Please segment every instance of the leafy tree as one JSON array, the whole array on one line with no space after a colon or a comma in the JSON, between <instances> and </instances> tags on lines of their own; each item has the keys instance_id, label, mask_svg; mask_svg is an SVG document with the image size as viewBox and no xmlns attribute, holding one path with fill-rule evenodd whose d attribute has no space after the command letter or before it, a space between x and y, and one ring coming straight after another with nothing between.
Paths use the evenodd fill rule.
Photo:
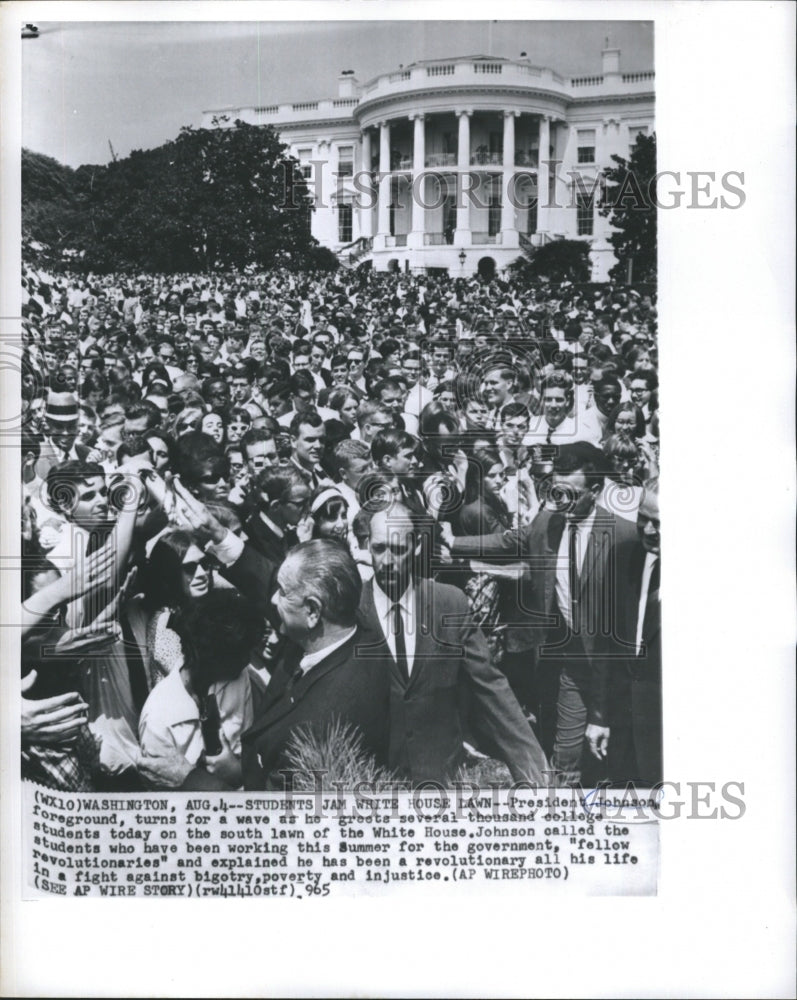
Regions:
<instances>
[{"instance_id":1,"label":"leafy tree","mask_svg":"<svg viewBox=\"0 0 797 1000\"><path fill-rule=\"evenodd\" d=\"M88 197L90 230L86 248L86 265L95 268L128 268L164 271L204 271L251 266L267 267L278 262L302 267L306 253L317 244L309 232L310 197L295 160L288 157L274 130L236 121L233 126L207 129L183 128L176 140L150 151L138 151L93 172Z\"/></svg>"},{"instance_id":2,"label":"leafy tree","mask_svg":"<svg viewBox=\"0 0 797 1000\"><path fill-rule=\"evenodd\" d=\"M608 217L614 231L608 238L618 262L609 272L612 279L625 282L628 277L630 263L632 282L655 282L657 270L657 218L654 191L656 168L656 135L649 136L639 135L628 160L617 156L611 158L618 165L604 171L605 188L600 211L604 217Z\"/></svg>"},{"instance_id":3,"label":"leafy tree","mask_svg":"<svg viewBox=\"0 0 797 1000\"><path fill-rule=\"evenodd\" d=\"M532 280L547 279L553 281L585 282L589 280L591 271L589 255L589 245L586 241L561 239L538 246L529 246L524 250L524 254L510 265L510 271L517 276Z\"/></svg>"},{"instance_id":4,"label":"leafy tree","mask_svg":"<svg viewBox=\"0 0 797 1000\"><path fill-rule=\"evenodd\" d=\"M44 155L23 149L21 156L22 206L22 237L27 259L35 259L44 261L59 260L62 252L74 244L83 228L84 215L75 171ZM31 244L44 243L45 250L31 251Z\"/></svg>"},{"instance_id":5,"label":"leafy tree","mask_svg":"<svg viewBox=\"0 0 797 1000\"><path fill-rule=\"evenodd\" d=\"M39 240L62 250L68 247L81 250L81 265L94 271L133 270L166 272L222 270L273 266L331 268L333 263L310 233L311 197L296 163L271 127L256 127L237 120L232 126L206 129L183 128L176 139L149 151L138 150L105 166L82 166L74 172L51 159L26 152L23 161L23 218L29 239ZM228 126L223 118L216 125Z\"/></svg>"}]
</instances>

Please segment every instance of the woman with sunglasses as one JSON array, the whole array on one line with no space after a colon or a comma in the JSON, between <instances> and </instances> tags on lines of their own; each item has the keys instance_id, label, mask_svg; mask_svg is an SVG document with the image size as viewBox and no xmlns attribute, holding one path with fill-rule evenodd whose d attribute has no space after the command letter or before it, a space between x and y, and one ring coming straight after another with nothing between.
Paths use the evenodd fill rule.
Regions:
<instances>
[{"instance_id":1,"label":"woman with sunglasses","mask_svg":"<svg viewBox=\"0 0 797 1000\"><path fill-rule=\"evenodd\" d=\"M142 595L130 601L126 610L135 636L141 647L150 688L183 663L183 657L179 639L170 626L171 617L180 609L213 591L214 579L211 559L194 543L191 535L186 531L179 529L161 535L153 546L142 573Z\"/></svg>"}]
</instances>

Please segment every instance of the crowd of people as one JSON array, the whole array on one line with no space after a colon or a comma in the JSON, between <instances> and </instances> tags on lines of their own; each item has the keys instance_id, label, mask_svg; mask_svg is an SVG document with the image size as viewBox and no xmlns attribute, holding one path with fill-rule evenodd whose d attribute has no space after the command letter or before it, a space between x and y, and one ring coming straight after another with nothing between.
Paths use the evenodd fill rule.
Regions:
<instances>
[{"instance_id":1,"label":"crowd of people","mask_svg":"<svg viewBox=\"0 0 797 1000\"><path fill-rule=\"evenodd\" d=\"M409 783L453 781L465 764L487 757L504 762L514 780L566 785L661 780L657 349L655 296L630 287L368 272L142 276L45 273L27 265L23 275L22 432L22 774L26 779L63 790L282 788L297 736L322 740L330 725L343 723L383 771Z\"/></svg>"}]
</instances>

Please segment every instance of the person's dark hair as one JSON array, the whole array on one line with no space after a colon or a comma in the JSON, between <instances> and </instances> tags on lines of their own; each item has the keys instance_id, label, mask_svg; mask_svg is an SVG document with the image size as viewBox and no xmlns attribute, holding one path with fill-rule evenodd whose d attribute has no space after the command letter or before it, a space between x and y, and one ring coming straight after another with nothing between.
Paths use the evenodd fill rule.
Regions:
<instances>
[{"instance_id":1,"label":"person's dark hair","mask_svg":"<svg viewBox=\"0 0 797 1000\"><path fill-rule=\"evenodd\" d=\"M74 508L78 498L77 483L95 477L101 477L104 481L106 474L102 465L96 462L86 462L78 460L68 460L60 464L52 466L48 473L46 481L46 494L47 504L51 509L68 517Z\"/></svg>"},{"instance_id":2,"label":"person's dark hair","mask_svg":"<svg viewBox=\"0 0 797 1000\"><path fill-rule=\"evenodd\" d=\"M317 428L324 425L324 421L317 411L312 409L302 413L297 413L291 421L289 429L291 437L298 437L301 426L309 426L313 428Z\"/></svg>"},{"instance_id":3,"label":"person's dark hair","mask_svg":"<svg viewBox=\"0 0 797 1000\"><path fill-rule=\"evenodd\" d=\"M378 431L371 443L371 454L374 462L378 467L384 457L396 457L400 450L408 448L417 448L419 441L414 436L403 430L387 428Z\"/></svg>"},{"instance_id":4,"label":"person's dark hair","mask_svg":"<svg viewBox=\"0 0 797 1000\"><path fill-rule=\"evenodd\" d=\"M198 479L201 465L207 461L223 461L223 449L210 436L200 431L191 431L178 438L177 443L176 471L188 487L198 485Z\"/></svg>"},{"instance_id":5,"label":"person's dark hair","mask_svg":"<svg viewBox=\"0 0 797 1000\"><path fill-rule=\"evenodd\" d=\"M180 638L186 666L192 679L200 686L207 685L226 675L227 671L219 670L220 665L232 665L239 673L245 669L250 655L262 638L266 626L262 606L232 589L224 588L213 590L201 598L183 604L171 618L170 625Z\"/></svg>"},{"instance_id":6,"label":"person's dark hair","mask_svg":"<svg viewBox=\"0 0 797 1000\"><path fill-rule=\"evenodd\" d=\"M292 375L288 381L288 387L291 395L296 395L300 392L310 392L315 396L316 388L316 384L314 378L310 372L303 370L299 370Z\"/></svg>"},{"instance_id":7,"label":"person's dark hair","mask_svg":"<svg viewBox=\"0 0 797 1000\"><path fill-rule=\"evenodd\" d=\"M160 409L150 400L145 399L128 404L125 408L125 420L137 420L145 417L147 421L147 426L144 430L150 430L156 427L161 423L162 415Z\"/></svg>"},{"instance_id":8,"label":"person's dark hair","mask_svg":"<svg viewBox=\"0 0 797 1000\"><path fill-rule=\"evenodd\" d=\"M350 627L356 623L362 590L362 580L353 558L343 546L332 540L317 539L300 544L289 551L287 559L296 559L299 564L297 568L299 578L306 597L314 599L320 606L323 619L339 626Z\"/></svg>"},{"instance_id":9,"label":"person's dark hair","mask_svg":"<svg viewBox=\"0 0 797 1000\"><path fill-rule=\"evenodd\" d=\"M107 396L109 391L108 380L102 372L95 370L91 370L83 376L80 388L80 395L81 399L87 399L90 394L94 392L100 392L103 397Z\"/></svg>"},{"instance_id":10,"label":"person's dark hair","mask_svg":"<svg viewBox=\"0 0 797 1000\"><path fill-rule=\"evenodd\" d=\"M292 489L307 485L307 480L294 465L286 465L271 469L264 469L258 476L256 480L256 488L261 495L265 495L269 501L281 503L288 495Z\"/></svg>"},{"instance_id":11,"label":"person's dark hair","mask_svg":"<svg viewBox=\"0 0 797 1000\"><path fill-rule=\"evenodd\" d=\"M340 388L333 391L328 397L327 404L329 408L339 412L345 404L347 400L351 398L356 400L357 396L351 390L344 388Z\"/></svg>"},{"instance_id":12,"label":"person's dark hair","mask_svg":"<svg viewBox=\"0 0 797 1000\"><path fill-rule=\"evenodd\" d=\"M555 474L566 475L582 471L590 484L603 483L607 472L607 462L606 457L602 451L594 445L584 440L558 446L555 456L553 470Z\"/></svg>"},{"instance_id":13,"label":"person's dark hair","mask_svg":"<svg viewBox=\"0 0 797 1000\"><path fill-rule=\"evenodd\" d=\"M628 378L628 383L639 380L645 380L648 390L652 392L657 390L659 386L659 380L656 372L649 369L635 369Z\"/></svg>"},{"instance_id":14,"label":"person's dark hair","mask_svg":"<svg viewBox=\"0 0 797 1000\"><path fill-rule=\"evenodd\" d=\"M380 401L383 392L387 389L398 391L403 393L407 390L403 380L392 376L388 376L380 381L374 386L370 393L375 400Z\"/></svg>"},{"instance_id":15,"label":"person's dark hair","mask_svg":"<svg viewBox=\"0 0 797 1000\"><path fill-rule=\"evenodd\" d=\"M186 601L184 589L182 563L187 551L194 543L191 533L182 529L176 529L161 535L153 546L149 558L142 568L140 581L145 607L152 611L162 608L175 608Z\"/></svg>"},{"instance_id":16,"label":"person's dark hair","mask_svg":"<svg viewBox=\"0 0 797 1000\"><path fill-rule=\"evenodd\" d=\"M26 558L22 565L21 578L21 598L23 602L27 600L33 595L36 578L43 574L54 572L60 577L61 571L43 555L38 556Z\"/></svg>"},{"instance_id":17,"label":"person's dark hair","mask_svg":"<svg viewBox=\"0 0 797 1000\"><path fill-rule=\"evenodd\" d=\"M274 434L271 430L264 428L251 428L243 434L239 443L245 458L247 457L247 448L251 445L272 440L274 440Z\"/></svg>"},{"instance_id":18,"label":"person's dark hair","mask_svg":"<svg viewBox=\"0 0 797 1000\"><path fill-rule=\"evenodd\" d=\"M531 414L526 404L519 402L513 401L506 404L501 408L500 415L500 419L502 423L514 418L521 417L526 420L530 420Z\"/></svg>"},{"instance_id":19,"label":"person's dark hair","mask_svg":"<svg viewBox=\"0 0 797 1000\"><path fill-rule=\"evenodd\" d=\"M154 381L165 383L169 392L172 388L172 381L163 363L156 361L152 361L146 365L142 373L141 380L141 385L145 389Z\"/></svg>"},{"instance_id":20,"label":"person's dark hair","mask_svg":"<svg viewBox=\"0 0 797 1000\"><path fill-rule=\"evenodd\" d=\"M500 453L496 448L481 448L473 452L470 458L466 475L465 490L465 503L472 503L484 497L484 479L491 468L498 464L502 464Z\"/></svg>"}]
</instances>

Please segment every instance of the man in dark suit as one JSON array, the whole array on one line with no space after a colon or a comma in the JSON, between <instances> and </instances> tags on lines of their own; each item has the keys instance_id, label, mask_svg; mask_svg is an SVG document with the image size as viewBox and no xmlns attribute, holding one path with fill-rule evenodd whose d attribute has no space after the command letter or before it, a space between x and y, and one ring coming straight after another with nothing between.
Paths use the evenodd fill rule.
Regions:
<instances>
[{"instance_id":1,"label":"man in dark suit","mask_svg":"<svg viewBox=\"0 0 797 1000\"><path fill-rule=\"evenodd\" d=\"M609 777L616 781L632 779L640 786L647 787L662 781L662 709L660 567L660 533L658 479L647 482L638 511L637 528L640 543L634 550L630 563L631 594L627 607L628 624L623 631L632 637L634 645L627 662L627 675L619 693L624 710L617 741L613 739L609 755Z\"/></svg>"},{"instance_id":2,"label":"man in dark suit","mask_svg":"<svg viewBox=\"0 0 797 1000\"><path fill-rule=\"evenodd\" d=\"M282 669L274 673L253 724L242 736L242 762L244 785L247 789L284 788L282 771L291 768L285 752L291 737L301 729L312 729L319 737L334 720L353 726L362 736L364 749L373 754L378 763L385 763L388 725L389 678L379 661L358 656L357 610L363 585L354 560L343 547L332 541L318 540L299 545L290 552L278 571L274 602L281 618L283 633L293 642L295 653L287 653Z\"/></svg>"},{"instance_id":3,"label":"man in dark suit","mask_svg":"<svg viewBox=\"0 0 797 1000\"><path fill-rule=\"evenodd\" d=\"M295 768L287 753L288 744L299 731L309 731L319 742L335 722L350 726L362 737L362 748L383 766L387 760L390 676L378 658L360 656L358 646L364 639L357 622L362 583L355 561L340 544L326 540L314 540L293 548L278 570L273 600L287 641L265 693L254 706L254 720L242 735L241 764L243 785L246 790L283 790L291 785L286 773ZM219 776L202 768L192 768L179 754L141 758L138 769L157 787L179 787L185 790L223 790L228 787ZM267 561L249 546L244 546L229 575L242 590L255 591L256 576L261 572L265 584Z\"/></svg>"},{"instance_id":4,"label":"man in dark suit","mask_svg":"<svg viewBox=\"0 0 797 1000\"><path fill-rule=\"evenodd\" d=\"M464 758L461 712L466 698L470 697L474 723L485 750L506 762L515 779L546 785L546 759L503 674L491 664L484 635L471 621L466 597L459 589L419 576L419 560L430 551L431 525L402 505L394 504L371 513L369 543L375 577L364 586L360 608L363 634L357 644L358 657L381 664L390 685L389 767L416 784L425 781L450 782Z\"/></svg>"},{"instance_id":5,"label":"man in dark suit","mask_svg":"<svg viewBox=\"0 0 797 1000\"><path fill-rule=\"evenodd\" d=\"M534 668L547 695L543 697L541 725L543 747L553 746L553 765L565 783L575 784L581 781L585 741L595 762L606 762L613 723L620 722L618 690L633 643L624 610L632 603L630 560L637 543L634 526L595 503L604 483L604 459L601 451L585 441L559 446L545 507L527 528L495 535L447 537L453 557L492 559L523 558L529 566L528 582L519 595L524 621L515 625L539 629ZM602 776L594 763L585 773L589 780Z\"/></svg>"}]
</instances>

